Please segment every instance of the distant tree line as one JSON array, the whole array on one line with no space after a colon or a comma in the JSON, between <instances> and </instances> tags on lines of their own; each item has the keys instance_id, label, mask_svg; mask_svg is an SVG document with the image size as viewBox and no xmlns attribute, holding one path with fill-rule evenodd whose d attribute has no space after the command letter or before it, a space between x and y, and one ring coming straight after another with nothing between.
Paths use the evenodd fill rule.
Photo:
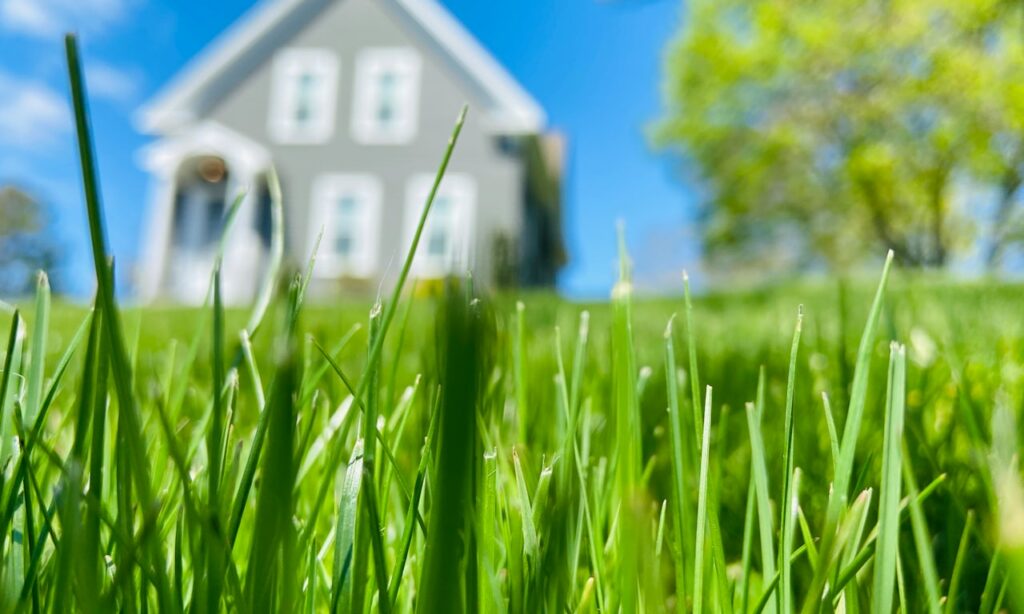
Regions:
<instances>
[{"instance_id":1,"label":"distant tree line","mask_svg":"<svg viewBox=\"0 0 1024 614\"><path fill-rule=\"evenodd\" d=\"M683 31L672 45L666 67L667 113L657 135L662 144L679 147L698 176L705 199L700 223L709 260L722 265L795 266L821 262L839 268L891 248L906 266L940 267L969 250L990 269L999 269L1008 251L1024 239L1021 193L1024 165L1024 2L995 0L689 0Z\"/></svg>"},{"instance_id":2,"label":"distant tree line","mask_svg":"<svg viewBox=\"0 0 1024 614\"><path fill-rule=\"evenodd\" d=\"M51 285L54 281L52 273L59 261L59 243L54 236L49 219L43 206L22 189L9 185L0 187L0 298L15 298L28 294L33 290L37 271L44 270L51 275Z\"/></svg>"}]
</instances>

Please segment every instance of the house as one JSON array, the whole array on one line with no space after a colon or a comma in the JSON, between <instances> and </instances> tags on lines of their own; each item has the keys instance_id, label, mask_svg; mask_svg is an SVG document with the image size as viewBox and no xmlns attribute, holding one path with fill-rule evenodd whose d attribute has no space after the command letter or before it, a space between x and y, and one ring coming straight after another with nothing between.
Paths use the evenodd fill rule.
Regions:
<instances>
[{"instance_id":1,"label":"house","mask_svg":"<svg viewBox=\"0 0 1024 614\"><path fill-rule=\"evenodd\" d=\"M230 28L138 113L141 130L157 138L142 153L142 163L152 176L152 193L138 276L140 299L196 303L203 301L226 211L239 193L246 194L226 242L222 280L225 301L237 303L252 299L269 257L272 222L268 170L274 168L282 186L286 255L296 263L305 262L322 231L311 290L318 293L371 292L396 279L459 109L467 102L471 109L415 257L412 274L420 279L473 270L474 278L490 285L550 286L565 258L560 229L561 188L565 154L564 140L547 131L543 109L436 0L266 0Z\"/></svg>"}]
</instances>

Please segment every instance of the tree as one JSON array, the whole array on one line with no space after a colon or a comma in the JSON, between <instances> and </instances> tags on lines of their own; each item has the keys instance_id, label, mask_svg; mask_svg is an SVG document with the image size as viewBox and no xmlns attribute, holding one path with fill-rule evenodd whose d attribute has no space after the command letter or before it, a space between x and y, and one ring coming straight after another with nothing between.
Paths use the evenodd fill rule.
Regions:
<instances>
[{"instance_id":1,"label":"tree","mask_svg":"<svg viewBox=\"0 0 1024 614\"><path fill-rule=\"evenodd\" d=\"M662 143L679 147L696 170L708 196L701 218L706 249L710 259L724 263L748 261L800 264L819 262L841 267L888 247L906 266L943 267L952 253L982 244L988 264L995 267L1009 245L1021 241L1024 225L1019 206L1024 158L1024 2L998 0L691 0L685 25L667 60L668 111L657 135Z\"/></svg>"},{"instance_id":2,"label":"tree","mask_svg":"<svg viewBox=\"0 0 1024 614\"><path fill-rule=\"evenodd\" d=\"M0 296L20 296L31 292L34 287L36 271L43 270L50 272L57 262L57 244L50 233L42 206L25 192L13 186L0 187Z\"/></svg>"}]
</instances>

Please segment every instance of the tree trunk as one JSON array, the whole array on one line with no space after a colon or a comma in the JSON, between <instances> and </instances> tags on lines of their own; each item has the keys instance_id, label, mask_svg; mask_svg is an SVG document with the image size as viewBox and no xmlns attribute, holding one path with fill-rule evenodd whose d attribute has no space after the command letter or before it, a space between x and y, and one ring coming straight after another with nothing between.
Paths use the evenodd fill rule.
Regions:
<instances>
[{"instance_id":1,"label":"tree trunk","mask_svg":"<svg viewBox=\"0 0 1024 614\"><path fill-rule=\"evenodd\" d=\"M988 272L993 272L999 265L1005 248L1007 235L1005 227L1016 204L1015 196L1022 180L1016 166L1007 169L1000 186L1000 200L994 217L989 239L989 243L985 258L985 267Z\"/></svg>"},{"instance_id":2,"label":"tree trunk","mask_svg":"<svg viewBox=\"0 0 1024 614\"><path fill-rule=\"evenodd\" d=\"M944 199L950 171L948 162L941 161L935 170L932 178L931 195L932 215L930 233L930 245L928 246L926 255L922 258L924 266L934 268L942 268L947 264L948 250L945 228L945 217L947 213L946 203Z\"/></svg>"}]
</instances>

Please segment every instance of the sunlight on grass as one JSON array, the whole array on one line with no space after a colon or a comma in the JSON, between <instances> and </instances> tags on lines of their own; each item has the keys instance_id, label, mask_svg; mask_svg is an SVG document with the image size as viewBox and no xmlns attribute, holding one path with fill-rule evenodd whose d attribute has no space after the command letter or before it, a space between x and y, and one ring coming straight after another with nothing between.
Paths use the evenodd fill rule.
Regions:
<instances>
[{"instance_id":1,"label":"sunlight on grass","mask_svg":"<svg viewBox=\"0 0 1024 614\"><path fill-rule=\"evenodd\" d=\"M762 296L691 297L688 278L681 283L682 300L640 301L633 291L629 258L620 228L620 274L609 304L582 306L544 296L488 297L468 278L446 280L441 297L418 297L408 287L413 254L467 114L464 108L455 125L394 289L376 305L305 305L311 265L294 270L278 249L251 311L225 310L215 266L207 304L199 310L124 310L117 301L75 39L66 42L98 293L90 310L52 304L46 277L41 274L28 321L13 307L2 351L0 386L0 611L593 612L800 612L979 611L988 614L1024 604L1024 489L1019 470L1018 408L1024 395L1024 358L1017 289L924 287L907 278L890 290L891 253L871 294L854 287L849 305L798 287ZM283 242L283 203L274 187L274 246ZM843 349L860 334L855 357Z\"/></svg>"}]
</instances>

